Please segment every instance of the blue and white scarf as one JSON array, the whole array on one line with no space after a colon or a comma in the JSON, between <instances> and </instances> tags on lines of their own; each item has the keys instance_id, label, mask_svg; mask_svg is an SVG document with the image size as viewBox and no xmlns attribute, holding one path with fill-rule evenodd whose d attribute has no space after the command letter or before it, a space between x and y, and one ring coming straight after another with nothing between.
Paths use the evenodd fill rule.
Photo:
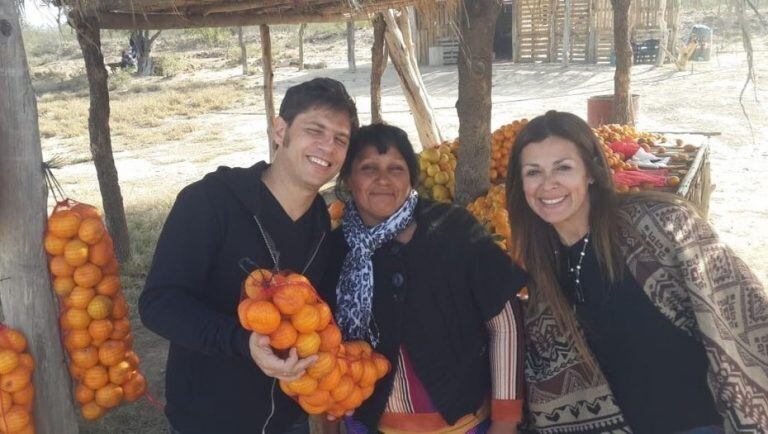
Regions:
<instances>
[{"instance_id":1,"label":"blue and white scarf","mask_svg":"<svg viewBox=\"0 0 768 434\"><path fill-rule=\"evenodd\" d=\"M393 239L413 221L415 208L418 201L418 193L413 188L401 208L384 221L370 228L365 226L353 201L349 200L345 207L345 211L342 222L342 228L349 250L344 260L340 277L336 290L338 307L336 317L339 326L346 340L368 340L375 347L378 343L378 332L374 333L371 329L374 282L372 256L377 249L387 242Z\"/></svg>"}]
</instances>

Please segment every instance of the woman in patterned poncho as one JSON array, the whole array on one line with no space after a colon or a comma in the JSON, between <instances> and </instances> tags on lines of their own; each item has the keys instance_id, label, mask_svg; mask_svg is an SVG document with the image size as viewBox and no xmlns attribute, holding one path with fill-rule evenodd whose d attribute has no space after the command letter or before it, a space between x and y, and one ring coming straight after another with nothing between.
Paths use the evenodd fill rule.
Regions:
<instances>
[{"instance_id":1,"label":"woman in patterned poncho","mask_svg":"<svg viewBox=\"0 0 768 434\"><path fill-rule=\"evenodd\" d=\"M530 274L531 297L526 317L526 367L528 427L538 433L738 433L768 432L768 298L759 281L690 206L675 196L658 193L617 194L598 139L584 121L572 114L552 111L531 121L517 137L510 160L507 197L515 249Z\"/></svg>"}]
</instances>

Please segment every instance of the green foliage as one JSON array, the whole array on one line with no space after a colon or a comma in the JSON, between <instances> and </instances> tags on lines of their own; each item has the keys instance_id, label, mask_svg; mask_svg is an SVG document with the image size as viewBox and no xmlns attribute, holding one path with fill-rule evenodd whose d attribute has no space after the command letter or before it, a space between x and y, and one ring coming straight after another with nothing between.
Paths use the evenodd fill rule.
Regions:
<instances>
[{"instance_id":1,"label":"green foliage","mask_svg":"<svg viewBox=\"0 0 768 434\"><path fill-rule=\"evenodd\" d=\"M132 79L135 68L128 68L124 69L120 69L108 76L108 86L110 91L123 90L127 89Z\"/></svg>"},{"instance_id":2,"label":"green foliage","mask_svg":"<svg viewBox=\"0 0 768 434\"><path fill-rule=\"evenodd\" d=\"M190 62L184 57L178 54L174 54L168 53L154 58L154 75L166 77L171 77L188 70L191 66Z\"/></svg>"}]
</instances>

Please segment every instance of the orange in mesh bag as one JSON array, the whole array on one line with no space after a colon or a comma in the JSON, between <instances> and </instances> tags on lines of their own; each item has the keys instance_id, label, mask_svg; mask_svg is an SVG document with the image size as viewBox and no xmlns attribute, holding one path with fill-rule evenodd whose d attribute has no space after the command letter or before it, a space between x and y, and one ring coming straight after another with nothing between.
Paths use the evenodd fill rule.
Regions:
<instances>
[{"instance_id":1,"label":"orange in mesh bag","mask_svg":"<svg viewBox=\"0 0 768 434\"><path fill-rule=\"evenodd\" d=\"M76 383L75 398L80 405L83 417L88 420L97 419L124 401L133 402L146 394L146 380L139 370L139 359L132 348L133 339L128 314L128 305L123 295L119 277L119 267L111 239L106 230L99 211L93 206L66 199L57 204L48 220L48 226L44 244L48 253L53 288L59 299L60 313L60 327L63 343L69 357L69 370Z\"/></svg>"},{"instance_id":2,"label":"orange in mesh bag","mask_svg":"<svg viewBox=\"0 0 768 434\"><path fill-rule=\"evenodd\" d=\"M0 432L7 433L35 433L32 413L35 391L32 382L32 374L34 370L34 360L27 351L27 341L22 333L0 323Z\"/></svg>"},{"instance_id":3,"label":"orange in mesh bag","mask_svg":"<svg viewBox=\"0 0 768 434\"><path fill-rule=\"evenodd\" d=\"M335 323L329 306L320 298L308 279L303 275L289 271L277 272L265 269L256 269L244 280L241 301L238 307L238 316L241 324L245 329L269 336L270 344L278 354L286 354L292 348L296 348L298 356L302 358L317 354L318 359L298 380L278 382L282 391L296 400L308 414L326 413L338 417L360 406L373 393L376 382L387 374L390 368L389 362L383 355L374 352L369 344L362 341L342 342L341 332Z\"/></svg>"}]
</instances>

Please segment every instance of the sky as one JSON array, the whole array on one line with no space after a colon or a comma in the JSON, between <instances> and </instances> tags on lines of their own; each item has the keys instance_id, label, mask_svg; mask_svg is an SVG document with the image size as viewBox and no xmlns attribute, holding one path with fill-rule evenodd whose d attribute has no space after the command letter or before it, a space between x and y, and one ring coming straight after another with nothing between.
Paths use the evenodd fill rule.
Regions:
<instances>
[{"instance_id":1,"label":"sky","mask_svg":"<svg viewBox=\"0 0 768 434\"><path fill-rule=\"evenodd\" d=\"M26 23L36 27L56 27L57 8L43 5L40 0L24 0L25 4L24 19Z\"/></svg>"}]
</instances>

